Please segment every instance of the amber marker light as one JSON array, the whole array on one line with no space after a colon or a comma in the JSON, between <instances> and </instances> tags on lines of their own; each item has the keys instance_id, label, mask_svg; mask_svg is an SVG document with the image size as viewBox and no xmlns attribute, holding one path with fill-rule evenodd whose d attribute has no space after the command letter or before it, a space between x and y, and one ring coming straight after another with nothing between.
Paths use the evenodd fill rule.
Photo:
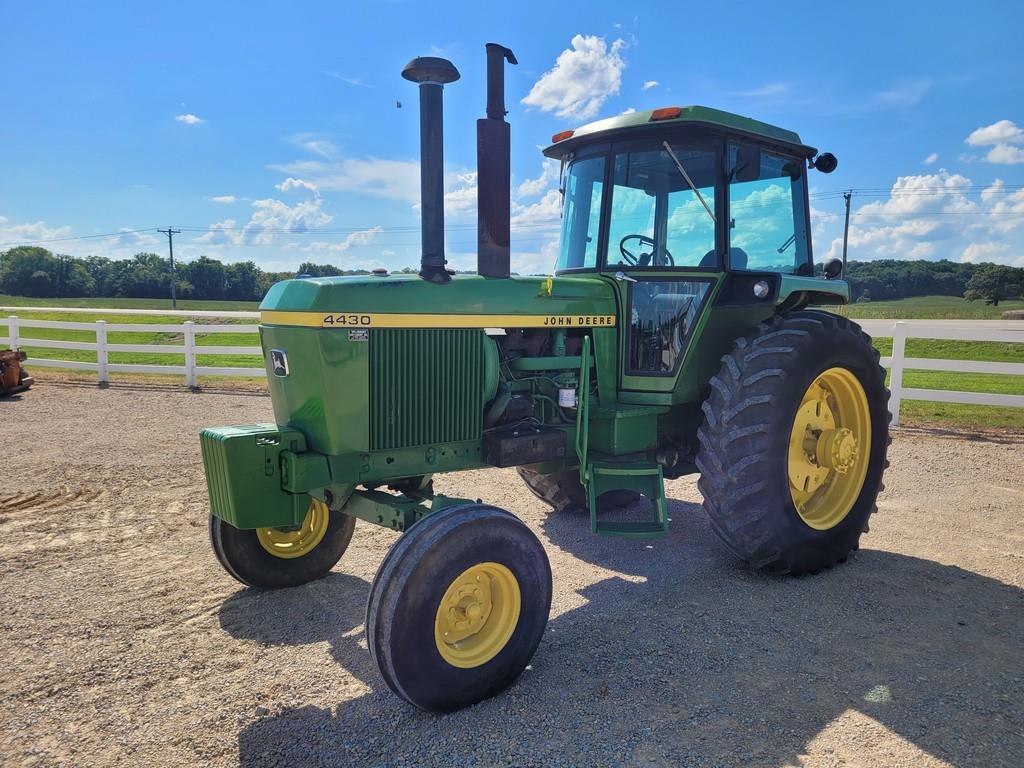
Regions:
<instances>
[{"instance_id":1,"label":"amber marker light","mask_svg":"<svg viewBox=\"0 0 1024 768\"><path fill-rule=\"evenodd\" d=\"M666 107L653 110L649 119L651 121L655 121L678 118L682 112L682 107Z\"/></svg>"}]
</instances>

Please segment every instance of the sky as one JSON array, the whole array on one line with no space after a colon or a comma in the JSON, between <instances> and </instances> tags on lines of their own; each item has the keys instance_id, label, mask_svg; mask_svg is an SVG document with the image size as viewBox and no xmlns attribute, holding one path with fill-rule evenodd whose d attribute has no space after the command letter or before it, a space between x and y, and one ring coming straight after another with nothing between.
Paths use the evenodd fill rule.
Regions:
<instances>
[{"instance_id":1,"label":"sky","mask_svg":"<svg viewBox=\"0 0 1024 768\"><path fill-rule=\"evenodd\" d=\"M293 2L25 3L0 0L0 249L36 242L56 252L124 258L142 250L166 254L167 242L156 228L176 227L175 257L187 260L203 255L285 271L306 260L350 269L412 266L419 262L418 94L399 72L414 55L443 56L453 61L463 77L444 89L447 254L450 266L470 270L475 263L475 121L485 109L485 42L498 42L514 50L520 65L506 68L506 102L512 127L513 270L547 274L554 262L559 224L558 168L539 153L553 133L625 111L698 104L735 112L797 131L805 142L840 158L833 175L810 173L815 259L841 253L843 190L854 189L849 258L946 259L1024 265L1024 55L1018 34L1024 26L1024 5L1012 2L932 2L788 3L537 3Z\"/></svg>"}]
</instances>

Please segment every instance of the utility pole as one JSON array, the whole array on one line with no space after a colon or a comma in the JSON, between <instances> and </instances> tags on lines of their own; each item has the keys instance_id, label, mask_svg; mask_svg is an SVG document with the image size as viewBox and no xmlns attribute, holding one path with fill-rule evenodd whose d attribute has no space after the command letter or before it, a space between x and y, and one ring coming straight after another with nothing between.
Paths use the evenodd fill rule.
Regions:
<instances>
[{"instance_id":1,"label":"utility pole","mask_svg":"<svg viewBox=\"0 0 1024 768\"><path fill-rule=\"evenodd\" d=\"M846 275L848 238L852 190L844 192L845 208L845 219L843 244L842 265L842 271L841 276L845 279Z\"/></svg>"},{"instance_id":2,"label":"utility pole","mask_svg":"<svg viewBox=\"0 0 1024 768\"><path fill-rule=\"evenodd\" d=\"M169 227L165 230L158 229L157 231L167 235L169 246L170 268L170 286L172 305L172 309L176 309L176 297L175 278L173 252L173 235L180 233L180 230L176 230ZM845 250L844 252L844 264L845 262Z\"/></svg>"}]
</instances>

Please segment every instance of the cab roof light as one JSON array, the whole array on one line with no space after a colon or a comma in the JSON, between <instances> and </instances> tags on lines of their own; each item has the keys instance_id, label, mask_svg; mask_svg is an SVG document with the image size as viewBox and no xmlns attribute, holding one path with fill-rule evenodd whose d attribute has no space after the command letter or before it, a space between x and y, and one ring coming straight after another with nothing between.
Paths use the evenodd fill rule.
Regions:
<instances>
[{"instance_id":1,"label":"cab roof light","mask_svg":"<svg viewBox=\"0 0 1024 768\"><path fill-rule=\"evenodd\" d=\"M567 130L554 134L552 137L552 143L557 143L561 141L569 138L574 135L574 130Z\"/></svg>"},{"instance_id":2,"label":"cab roof light","mask_svg":"<svg viewBox=\"0 0 1024 768\"><path fill-rule=\"evenodd\" d=\"M653 110L648 121L657 121L678 118L682 112L682 107L675 106L677 107L666 107Z\"/></svg>"}]
</instances>

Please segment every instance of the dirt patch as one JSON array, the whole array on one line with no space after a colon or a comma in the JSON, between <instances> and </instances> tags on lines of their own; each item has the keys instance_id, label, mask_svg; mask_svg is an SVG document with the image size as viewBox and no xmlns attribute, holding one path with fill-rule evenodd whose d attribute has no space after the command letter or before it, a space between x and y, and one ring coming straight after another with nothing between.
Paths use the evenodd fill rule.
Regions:
<instances>
[{"instance_id":1,"label":"dirt patch","mask_svg":"<svg viewBox=\"0 0 1024 768\"><path fill-rule=\"evenodd\" d=\"M851 563L819 576L800 579L764 578L738 565L716 541L702 512L693 478L669 482L671 534L655 543L593 537L579 515L548 515L511 470L472 471L438 479L439 492L482 497L521 516L542 538L552 562L555 590L550 625L532 666L506 694L454 715L435 717L410 708L386 690L366 652L361 622L369 582L395 534L359 522L351 550L327 579L297 589L265 594L245 589L221 571L206 543L207 502L196 433L203 426L273 420L268 397L113 387L106 390L49 383L0 404L6 454L0 494L0 747L5 765L744 765L954 765L1017 766L1024 748L1024 438L970 441L906 430L896 435L880 513Z\"/></svg>"}]
</instances>

